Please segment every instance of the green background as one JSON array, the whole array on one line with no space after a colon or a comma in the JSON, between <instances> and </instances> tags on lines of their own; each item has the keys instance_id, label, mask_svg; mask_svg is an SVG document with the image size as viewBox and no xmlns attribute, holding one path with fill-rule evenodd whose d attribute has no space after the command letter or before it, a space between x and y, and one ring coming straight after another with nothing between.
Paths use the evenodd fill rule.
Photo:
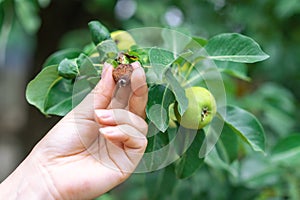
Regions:
<instances>
[{"instance_id":1,"label":"green background","mask_svg":"<svg viewBox=\"0 0 300 200\"><path fill-rule=\"evenodd\" d=\"M46 118L35 108L25 102L25 88L28 82L41 70L42 64L50 54L60 49L83 46L91 41L87 26L88 22L95 19L99 20L111 30L126 29L141 27L171 27L200 37L209 38L217 34L231 32L241 33L254 39L270 57L268 60L254 64L247 64L249 81L234 79L224 76L228 103L237 105L253 113L262 123L266 133L266 156L248 149L239 150L238 162L232 161L226 168L216 159L204 164L191 178L180 180L168 175L172 171L171 167L152 173L135 175L119 187L102 197L102 199L263 199L300 199L300 174L297 168L300 162L300 116L299 111L300 87L300 25L300 0L294 0L238 0L172 0L124 0L120 1L100 0L73 1L45 0L0 0L0 92L1 96L0 107L2 112L0 126L0 160L4 167L0 171L0 180L4 179L29 152L36 143L59 119L58 117ZM234 142L229 133L228 136L229 144ZM122 10L117 9L121 6Z\"/></svg>"}]
</instances>

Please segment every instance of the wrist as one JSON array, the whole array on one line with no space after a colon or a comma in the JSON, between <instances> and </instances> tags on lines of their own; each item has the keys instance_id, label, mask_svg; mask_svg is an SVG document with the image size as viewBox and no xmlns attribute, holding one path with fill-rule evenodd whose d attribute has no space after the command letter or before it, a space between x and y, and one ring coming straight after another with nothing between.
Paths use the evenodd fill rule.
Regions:
<instances>
[{"instance_id":1,"label":"wrist","mask_svg":"<svg viewBox=\"0 0 300 200\"><path fill-rule=\"evenodd\" d=\"M39 168L37 164L28 156L18 167L15 171L0 184L0 199L12 200L16 199L20 200L25 199L54 199L54 196L50 193L49 186L45 180L47 177L43 175L43 173Z\"/></svg>"}]
</instances>

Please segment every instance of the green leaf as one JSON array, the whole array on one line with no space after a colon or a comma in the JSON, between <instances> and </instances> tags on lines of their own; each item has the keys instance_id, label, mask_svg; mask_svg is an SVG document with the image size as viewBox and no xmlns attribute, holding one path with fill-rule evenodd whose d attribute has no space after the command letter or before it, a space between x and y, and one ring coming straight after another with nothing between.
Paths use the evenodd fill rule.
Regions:
<instances>
[{"instance_id":1,"label":"green leaf","mask_svg":"<svg viewBox=\"0 0 300 200\"><path fill-rule=\"evenodd\" d=\"M45 107L45 103L48 97L50 91L54 85L62 79L62 77L58 75L57 66L58 65L53 65L43 69L27 86L26 91L26 98L29 103L37 107L42 113L46 114Z\"/></svg>"},{"instance_id":2,"label":"green leaf","mask_svg":"<svg viewBox=\"0 0 300 200\"><path fill-rule=\"evenodd\" d=\"M150 63L153 64L160 64L166 66L172 64L175 59L175 57L173 53L164 49L159 48L155 47L154 47L149 50L149 55Z\"/></svg>"},{"instance_id":3,"label":"green leaf","mask_svg":"<svg viewBox=\"0 0 300 200\"><path fill-rule=\"evenodd\" d=\"M81 76L96 77L94 78L98 77L98 79L100 79L100 75L94 65L91 59L92 58L90 58L84 54L80 54L80 55L76 61L79 68L79 75Z\"/></svg>"},{"instance_id":4,"label":"green leaf","mask_svg":"<svg viewBox=\"0 0 300 200\"><path fill-rule=\"evenodd\" d=\"M219 140L218 138L217 149L219 151L223 151L222 153L226 155L228 163L233 162L238 156L238 146L239 146L238 142L238 138L237 136L226 123L224 126L221 134Z\"/></svg>"},{"instance_id":5,"label":"green leaf","mask_svg":"<svg viewBox=\"0 0 300 200\"><path fill-rule=\"evenodd\" d=\"M91 87L88 81L84 79L77 80L74 85L71 80L62 79L52 87L49 93L45 102L45 110L46 114L50 115L54 115L63 116L67 114L69 112L76 106L80 103L83 98L91 91Z\"/></svg>"},{"instance_id":6,"label":"green leaf","mask_svg":"<svg viewBox=\"0 0 300 200\"><path fill-rule=\"evenodd\" d=\"M262 119L267 126L269 126L265 128L270 128L273 133L277 134L282 137L284 137L292 131L297 122L292 119L295 119L295 115L297 111L295 103L296 102L294 97L290 90L280 85L271 82L267 82L262 85L254 92L250 95L246 96L243 100L244 105L251 110L262 115Z\"/></svg>"},{"instance_id":7,"label":"green leaf","mask_svg":"<svg viewBox=\"0 0 300 200\"><path fill-rule=\"evenodd\" d=\"M174 150L172 145L169 145L169 142L175 138L176 136L177 129L173 128L168 128L166 132L164 133L161 132L157 130L153 130L154 128L152 122L149 123L149 128L151 132L148 131L148 135L153 134L155 134L147 138L148 142L145 155L141 163L143 168L145 168L149 171L152 171L156 169L159 169L167 164L172 160L172 161L179 157L173 153L169 153ZM176 158L173 157L176 156Z\"/></svg>"},{"instance_id":8,"label":"green leaf","mask_svg":"<svg viewBox=\"0 0 300 200\"><path fill-rule=\"evenodd\" d=\"M239 175L240 175L239 180L242 184L248 186L246 187L255 188L263 188L267 186L273 185L282 179L282 171L267 158L264 156L260 154L253 154L244 158L241 162Z\"/></svg>"},{"instance_id":9,"label":"green leaf","mask_svg":"<svg viewBox=\"0 0 300 200\"><path fill-rule=\"evenodd\" d=\"M90 83L89 78L82 78L74 82L70 80L65 79L58 74L57 65L45 67L28 85L26 91L26 98L29 103L37 107L43 114L48 115L55 115L64 116L86 96L90 92L94 85Z\"/></svg>"},{"instance_id":10,"label":"green leaf","mask_svg":"<svg viewBox=\"0 0 300 200\"><path fill-rule=\"evenodd\" d=\"M88 24L90 31L92 39L95 45L97 45L103 41L109 39L110 37L110 33L107 28L98 21L92 21L88 23Z\"/></svg>"},{"instance_id":11,"label":"green leaf","mask_svg":"<svg viewBox=\"0 0 300 200\"><path fill-rule=\"evenodd\" d=\"M234 162L232 165L222 158L222 157L221 153L225 153L227 152L220 152L220 149L218 152L217 148L213 148L205 158L205 163L212 167L216 169L222 170L226 170L227 171L234 177L238 177L238 171L237 167Z\"/></svg>"},{"instance_id":12,"label":"green leaf","mask_svg":"<svg viewBox=\"0 0 300 200\"><path fill-rule=\"evenodd\" d=\"M300 162L300 134L298 133L299 134L294 134L290 135L283 139L278 142L273 149L271 153L272 156L271 157L272 163L279 163L287 165L295 165L297 166Z\"/></svg>"},{"instance_id":13,"label":"green leaf","mask_svg":"<svg viewBox=\"0 0 300 200\"><path fill-rule=\"evenodd\" d=\"M41 21L38 15L38 8L35 4L35 2L27 0L15 0L15 6L16 14L18 17L18 19L21 23L24 28L29 34L33 34L36 33L40 26L41 22Z\"/></svg>"},{"instance_id":14,"label":"green leaf","mask_svg":"<svg viewBox=\"0 0 300 200\"><path fill-rule=\"evenodd\" d=\"M264 60L270 57L261 50L260 46L252 39L246 36L240 34L234 33L225 33L213 37L209 39L207 44L205 48L208 54L208 58L216 60L225 61L239 62L244 63L252 63Z\"/></svg>"},{"instance_id":15,"label":"green leaf","mask_svg":"<svg viewBox=\"0 0 300 200\"><path fill-rule=\"evenodd\" d=\"M63 79L56 83L50 91L46 100L45 105L45 112L50 115L55 115L64 116L82 101L87 94L94 88L96 84L100 79L100 78L90 59L85 55L81 53L80 59L77 59L77 62L80 66L79 71L79 75L76 80L69 80Z\"/></svg>"},{"instance_id":16,"label":"green leaf","mask_svg":"<svg viewBox=\"0 0 300 200\"><path fill-rule=\"evenodd\" d=\"M38 0L38 2L40 6L40 7L45 8L51 3L51 0Z\"/></svg>"},{"instance_id":17,"label":"green leaf","mask_svg":"<svg viewBox=\"0 0 300 200\"><path fill-rule=\"evenodd\" d=\"M81 54L81 50L77 49L64 49L66 50L61 50L56 52L49 56L45 62L44 61L43 68L44 68L48 66L54 65L59 63L66 58L68 59L72 59L76 58Z\"/></svg>"},{"instance_id":18,"label":"green leaf","mask_svg":"<svg viewBox=\"0 0 300 200\"><path fill-rule=\"evenodd\" d=\"M231 62L215 61L215 62L218 67L220 71L221 72L225 73L236 78L238 78L246 81L250 81L250 77L247 76L247 68L246 64L243 63Z\"/></svg>"},{"instance_id":19,"label":"green leaf","mask_svg":"<svg viewBox=\"0 0 300 200\"><path fill-rule=\"evenodd\" d=\"M200 129L196 134L193 141L190 146L187 150L180 158L177 162L175 168L175 172L178 178L182 178L181 179L189 177L193 174L194 174L197 169L204 163L204 158L199 158L199 152L205 137L205 135L203 129ZM187 131L186 134L190 134Z\"/></svg>"},{"instance_id":20,"label":"green leaf","mask_svg":"<svg viewBox=\"0 0 300 200\"><path fill-rule=\"evenodd\" d=\"M59 75L67 79L75 79L78 74L78 67L75 61L70 59L65 58L65 59L60 62L58 66L58 71Z\"/></svg>"},{"instance_id":21,"label":"green leaf","mask_svg":"<svg viewBox=\"0 0 300 200\"><path fill-rule=\"evenodd\" d=\"M155 85L149 88L148 97L148 101L146 111L147 116L155 125L160 131L164 132L167 130L169 123L169 107L175 100L175 98L172 92L166 87L162 85Z\"/></svg>"},{"instance_id":22,"label":"green leaf","mask_svg":"<svg viewBox=\"0 0 300 200\"><path fill-rule=\"evenodd\" d=\"M148 199L165 199L168 197L167 196L171 195L177 182L176 175L175 177L174 170L174 165L172 164L158 171L153 172L149 173L146 174L146 178L145 182L147 187L146 187L148 195Z\"/></svg>"},{"instance_id":23,"label":"green leaf","mask_svg":"<svg viewBox=\"0 0 300 200\"><path fill-rule=\"evenodd\" d=\"M193 40L193 41L197 42L199 45L204 46L206 45L208 41L207 40L207 39L200 37L195 37L194 35Z\"/></svg>"},{"instance_id":24,"label":"green leaf","mask_svg":"<svg viewBox=\"0 0 300 200\"><path fill-rule=\"evenodd\" d=\"M276 14L281 18L287 18L295 14L300 13L300 5L298 0L288 0L290 1L283 0L279 0L276 4L274 9Z\"/></svg>"},{"instance_id":25,"label":"green leaf","mask_svg":"<svg viewBox=\"0 0 300 200\"><path fill-rule=\"evenodd\" d=\"M118 49L116 44L113 40L109 39L111 40L107 40L103 41L96 46L98 47L96 47L99 54L99 61L102 62L106 61L108 59L115 59L117 57L118 53Z\"/></svg>"},{"instance_id":26,"label":"green leaf","mask_svg":"<svg viewBox=\"0 0 300 200\"><path fill-rule=\"evenodd\" d=\"M254 115L238 107L232 106L227 106L226 111L226 116L223 116L223 120L224 119L226 124L236 133L246 142L249 144L254 151L264 152L265 150L265 134L262 126L259 122Z\"/></svg>"},{"instance_id":27,"label":"green leaf","mask_svg":"<svg viewBox=\"0 0 300 200\"><path fill-rule=\"evenodd\" d=\"M154 47L149 50L149 58L150 64L152 67L157 76L161 79L163 73L167 68L169 66L176 60L173 53L169 51L160 48Z\"/></svg>"},{"instance_id":28,"label":"green leaf","mask_svg":"<svg viewBox=\"0 0 300 200\"><path fill-rule=\"evenodd\" d=\"M47 100L45 104L45 109L47 114L63 116L65 115L81 102L88 93L94 88L96 84L100 79L100 77L97 71L94 67L92 61L85 54L81 54L77 60L78 65L80 65L79 71L79 75L75 80L69 80L63 79L53 86L48 96Z\"/></svg>"},{"instance_id":29,"label":"green leaf","mask_svg":"<svg viewBox=\"0 0 300 200\"><path fill-rule=\"evenodd\" d=\"M146 152L152 152L156 151L160 149L169 143L169 137L167 133L158 132L158 133L150 137L147 137L148 141L147 148L146 147Z\"/></svg>"},{"instance_id":30,"label":"green leaf","mask_svg":"<svg viewBox=\"0 0 300 200\"><path fill-rule=\"evenodd\" d=\"M161 33L163 40L163 46L167 51L172 52L176 55L178 55L182 53L186 48L189 43L191 42L192 38L188 35L185 33L180 32L173 29L170 29L164 28Z\"/></svg>"},{"instance_id":31,"label":"green leaf","mask_svg":"<svg viewBox=\"0 0 300 200\"><path fill-rule=\"evenodd\" d=\"M179 108L178 110L181 116L183 115L183 114L186 110L188 106L188 100L185 94L185 90L184 89L180 84L176 78L172 73L171 69L169 68L168 68L165 73L165 77L166 81L170 86L174 94L179 106L178 108Z\"/></svg>"},{"instance_id":32,"label":"green leaf","mask_svg":"<svg viewBox=\"0 0 300 200\"><path fill-rule=\"evenodd\" d=\"M67 114L68 112L72 110L72 99L71 101L73 91L73 87L72 80L62 79L60 81L53 85L54 86L50 89L44 104L45 113L49 115L54 115L63 116Z\"/></svg>"}]
</instances>

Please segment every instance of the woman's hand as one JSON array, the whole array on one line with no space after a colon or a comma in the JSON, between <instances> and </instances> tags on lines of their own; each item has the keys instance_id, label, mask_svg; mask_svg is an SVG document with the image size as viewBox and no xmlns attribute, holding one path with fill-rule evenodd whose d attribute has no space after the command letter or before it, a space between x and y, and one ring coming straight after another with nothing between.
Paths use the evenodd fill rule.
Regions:
<instances>
[{"instance_id":1,"label":"woman's hand","mask_svg":"<svg viewBox=\"0 0 300 200\"><path fill-rule=\"evenodd\" d=\"M144 72L138 62L132 64L134 69L131 79L131 83L130 87L131 93L128 100L122 99L122 91L116 95L114 91L116 86L112 77L112 66L107 64L104 67L101 80L92 92L76 107L69 113L54 127L47 134L35 147L28 157L21 164L0 186L0 197L15 197L18 199L61 199L92 199L108 191L122 182L133 172L141 159L145 150L147 143L146 135L148 127L143 118L145 117L145 111L148 95L148 89ZM114 101L120 102L125 109L114 109Z\"/></svg>"}]
</instances>

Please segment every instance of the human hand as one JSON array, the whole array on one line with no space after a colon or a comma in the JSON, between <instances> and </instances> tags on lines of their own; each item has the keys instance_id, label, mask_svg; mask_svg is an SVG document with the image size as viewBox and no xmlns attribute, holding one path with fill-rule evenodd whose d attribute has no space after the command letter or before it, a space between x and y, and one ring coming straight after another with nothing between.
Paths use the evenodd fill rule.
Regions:
<instances>
[{"instance_id":1,"label":"human hand","mask_svg":"<svg viewBox=\"0 0 300 200\"><path fill-rule=\"evenodd\" d=\"M30 154L11 176L0 185L0 197L3 186L10 186L12 193L14 188L19 191L19 196L28 199L23 195L27 193L29 188L32 192L28 197L38 197L44 199L92 199L108 191L128 178L135 169L142 157L146 147L147 142L146 135L148 126L143 119L145 116L145 111L148 95L148 91L144 72L138 62L132 64L134 69L131 79L131 83L130 88L132 92L128 100L121 99L127 92L122 91L113 98L115 86L116 86L112 77L112 66L105 64L103 71L101 80L95 88L80 104L64 117L56 126L52 128L44 138L38 143ZM113 107L118 104L118 110ZM123 107L126 109L119 109L119 107ZM19 186L16 185L19 179ZM15 197L19 197L17 192Z\"/></svg>"}]
</instances>

